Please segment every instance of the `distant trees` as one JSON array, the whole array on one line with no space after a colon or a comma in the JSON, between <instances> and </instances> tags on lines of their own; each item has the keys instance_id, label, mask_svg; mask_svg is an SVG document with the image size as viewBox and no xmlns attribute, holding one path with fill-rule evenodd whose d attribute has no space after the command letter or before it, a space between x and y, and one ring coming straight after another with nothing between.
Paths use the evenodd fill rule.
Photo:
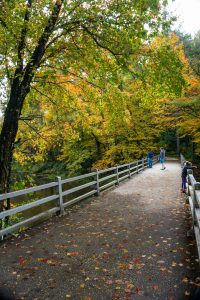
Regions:
<instances>
[{"instance_id":1,"label":"distant trees","mask_svg":"<svg viewBox=\"0 0 200 300\"><path fill-rule=\"evenodd\" d=\"M186 66L184 74L185 79L187 83L181 98L174 100L175 108L178 112L179 117L178 120L179 132L180 136L186 140L190 140L190 143L188 145L188 150L185 146L184 151L191 153L192 151L199 155L200 153L200 91L200 30L193 38L189 35L178 33L178 35L183 44L185 55L188 61L185 64Z\"/></svg>"},{"instance_id":2,"label":"distant trees","mask_svg":"<svg viewBox=\"0 0 200 300\"><path fill-rule=\"evenodd\" d=\"M183 42L184 50L185 54L188 59L190 65L194 72L199 76L200 76L200 29L195 35L193 39L190 35L181 33L179 31L177 34L182 42Z\"/></svg>"}]
</instances>

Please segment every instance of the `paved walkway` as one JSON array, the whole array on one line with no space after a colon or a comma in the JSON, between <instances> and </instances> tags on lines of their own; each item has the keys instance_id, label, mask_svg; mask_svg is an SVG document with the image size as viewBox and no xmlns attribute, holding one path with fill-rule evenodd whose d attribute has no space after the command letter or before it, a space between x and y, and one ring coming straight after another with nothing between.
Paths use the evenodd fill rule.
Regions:
<instances>
[{"instance_id":1,"label":"paved walkway","mask_svg":"<svg viewBox=\"0 0 200 300\"><path fill-rule=\"evenodd\" d=\"M82 204L73 208L62 217L57 217L5 242L0 245L0 280L1 284L10 288L16 293L16 299L41 300L60 300L64 299L83 300L110 300L114 299L133 300L139 299L143 300L178 300L189 299L197 285L200 277L196 255L196 249L194 240L187 238L186 233L190 223L190 219L184 197L180 192L180 165L175 162L167 162L167 170L161 171L159 163L150 169L144 171L112 190L102 193L100 197L94 197L93 201Z\"/></svg>"}]
</instances>

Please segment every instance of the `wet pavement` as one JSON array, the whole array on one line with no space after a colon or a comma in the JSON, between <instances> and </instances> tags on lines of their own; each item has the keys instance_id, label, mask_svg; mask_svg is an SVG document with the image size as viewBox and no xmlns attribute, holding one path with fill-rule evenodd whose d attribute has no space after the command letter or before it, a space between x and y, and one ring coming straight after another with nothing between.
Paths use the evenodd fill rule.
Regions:
<instances>
[{"instance_id":1,"label":"wet pavement","mask_svg":"<svg viewBox=\"0 0 200 300\"><path fill-rule=\"evenodd\" d=\"M104 192L98 197L94 197L66 211L65 216L55 217L0 244L0 286L8 287L15 295L15 299L37 300L61 300L65 299L82 300L110 300L114 299L133 300L180 300L189 299L200 284L200 275L195 240L191 237L187 237L187 231L192 223L188 207L185 203L185 196L180 191L181 171L180 164L175 161L168 161L166 170L160 170L160 164L155 165L152 169L148 169L120 184L120 186Z\"/></svg>"}]
</instances>

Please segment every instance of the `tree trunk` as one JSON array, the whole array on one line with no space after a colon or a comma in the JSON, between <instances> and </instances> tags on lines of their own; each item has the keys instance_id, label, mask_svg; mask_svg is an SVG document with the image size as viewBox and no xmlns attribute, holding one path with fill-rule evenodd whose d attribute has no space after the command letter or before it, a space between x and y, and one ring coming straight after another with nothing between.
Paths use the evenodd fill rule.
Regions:
<instances>
[{"instance_id":1,"label":"tree trunk","mask_svg":"<svg viewBox=\"0 0 200 300\"><path fill-rule=\"evenodd\" d=\"M23 101L23 99L19 99L19 96L15 96L20 94L18 89L15 83L13 83L11 90L10 100L9 100L6 111L2 129L0 137L0 166L1 164L0 173L0 193L5 193L9 191L9 182L11 170L11 166L14 147L14 145L18 129L18 123L21 112Z\"/></svg>"},{"instance_id":2,"label":"tree trunk","mask_svg":"<svg viewBox=\"0 0 200 300\"><path fill-rule=\"evenodd\" d=\"M19 116L18 101L19 100L14 97L14 93L11 93L10 100L7 107L0 137L0 192L1 194L9 192L9 187L11 171L11 167L14 145L14 144L18 129L18 122ZM10 207L10 199L7 199L7 201L0 201L0 211L3 211L5 209L9 209ZM0 228L2 228L3 224L1 219L0 224ZM8 221L8 217L5 221L7 223Z\"/></svg>"},{"instance_id":3,"label":"tree trunk","mask_svg":"<svg viewBox=\"0 0 200 300\"><path fill-rule=\"evenodd\" d=\"M100 141L99 141L97 136L93 133L92 132L93 138L94 136L97 151L97 154L98 160L101 156L101 145Z\"/></svg>"},{"instance_id":4,"label":"tree trunk","mask_svg":"<svg viewBox=\"0 0 200 300\"><path fill-rule=\"evenodd\" d=\"M180 155L180 139L179 134L176 130L176 147L177 145L176 150L177 154Z\"/></svg>"},{"instance_id":5,"label":"tree trunk","mask_svg":"<svg viewBox=\"0 0 200 300\"><path fill-rule=\"evenodd\" d=\"M192 159L196 158L195 157L195 144L196 143L192 142Z\"/></svg>"}]
</instances>

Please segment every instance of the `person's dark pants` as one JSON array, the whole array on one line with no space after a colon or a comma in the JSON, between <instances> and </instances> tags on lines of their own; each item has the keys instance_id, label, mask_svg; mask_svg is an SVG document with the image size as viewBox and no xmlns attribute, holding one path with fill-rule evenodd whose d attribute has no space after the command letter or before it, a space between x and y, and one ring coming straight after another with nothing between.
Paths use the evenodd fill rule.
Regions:
<instances>
[{"instance_id":1,"label":"person's dark pants","mask_svg":"<svg viewBox=\"0 0 200 300\"><path fill-rule=\"evenodd\" d=\"M198 287L195 293L192 298L189 299L191 300L199 300L200 298L200 288Z\"/></svg>"},{"instance_id":2,"label":"person's dark pants","mask_svg":"<svg viewBox=\"0 0 200 300\"><path fill-rule=\"evenodd\" d=\"M152 158L148 158L148 167L151 168L152 168L153 160Z\"/></svg>"},{"instance_id":3,"label":"person's dark pants","mask_svg":"<svg viewBox=\"0 0 200 300\"><path fill-rule=\"evenodd\" d=\"M186 176L182 176L182 190L186 190L186 186L187 178L186 180L187 177Z\"/></svg>"}]
</instances>

